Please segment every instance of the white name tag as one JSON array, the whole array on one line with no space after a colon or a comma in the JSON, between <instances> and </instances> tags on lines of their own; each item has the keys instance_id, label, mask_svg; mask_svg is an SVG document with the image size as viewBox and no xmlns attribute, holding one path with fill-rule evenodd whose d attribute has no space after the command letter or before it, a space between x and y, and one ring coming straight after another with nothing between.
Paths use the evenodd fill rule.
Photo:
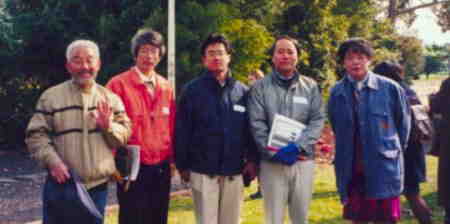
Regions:
<instances>
[{"instance_id":1,"label":"white name tag","mask_svg":"<svg viewBox=\"0 0 450 224\"><path fill-rule=\"evenodd\" d=\"M233 108L235 110L233 111L244 113L246 110L247 109L243 106L235 104Z\"/></svg>"},{"instance_id":2,"label":"white name tag","mask_svg":"<svg viewBox=\"0 0 450 224\"><path fill-rule=\"evenodd\" d=\"M168 107L163 107L162 109L162 113L166 115L168 115L170 112Z\"/></svg>"},{"instance_id":3,"label":"white name tag","mask_svg":"<svg viewBox=\"0 0 450 224\"><path fill-rule=\"evenodd\" d=\"M308 102L306 98L304 97L293 97L293 101L294 103L303 104L307 104Z\"/></svg>"}]
</instances>

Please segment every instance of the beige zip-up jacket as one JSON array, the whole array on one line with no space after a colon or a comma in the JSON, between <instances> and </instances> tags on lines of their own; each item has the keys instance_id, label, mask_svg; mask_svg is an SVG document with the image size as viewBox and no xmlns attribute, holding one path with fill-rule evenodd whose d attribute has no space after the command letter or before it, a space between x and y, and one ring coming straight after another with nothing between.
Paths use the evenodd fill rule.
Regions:
<instances>
[{"instance_id":1,"label":"beige zip-up jacket","mask_svg":"<svg viewBox=\"0 0 450 224\"><path fill-rule=\"evenodd\" d=\"M31 119L26 132L26 143L32 157L38 161L44 167L63 161L69 168L74 170L82 179L87 188L91 188L103 183L107 182L116 169L113 156L112 149L125 144L131 134L131 124L125 112L123 104L119 97L104 87L96 84L87 92L82 92L79 87L70 80L44 91L37 104L35 113ZM89 114L97 112L97 104L102 101L107 102L112 109L113 114L110 129L101 131L96 125L96 120Z\"/></svg>"}]
</instances>

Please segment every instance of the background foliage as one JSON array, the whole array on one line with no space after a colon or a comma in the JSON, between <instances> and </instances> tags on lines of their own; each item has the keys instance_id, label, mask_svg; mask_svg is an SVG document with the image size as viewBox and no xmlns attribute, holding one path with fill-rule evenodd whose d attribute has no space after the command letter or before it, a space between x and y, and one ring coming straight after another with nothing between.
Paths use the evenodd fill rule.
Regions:
<instances>
[{"instance_id":1,"label":"background foliage","mask_svg":"<svg viewBox=\"0 0 450 224\"><path fill-rule=\"evenodd\" d=\"M383 0L367 0L363 1L347 0L185 0L176 2L176 54L177 88L198 75L202 69L199 47L202 41L210 32L222 32L232 41L234 48L232 59L233 76L245 82L249 71L259 68L266 72L271 71L270 56L266 53L278 34L290 34L299 40L303 49L300 53L298 70L303 74L314 78L320 82L325 96L329 87L333 84L342 70L335 60L335 54L340 43L351 37L363 37L370 40L376 49L377 55L374 62L389 59L398 60L406 66L407 75L414 76L421 73L430 60L425 57L430 51L425 51L419 39L398 34L394 28L392 19L381 16L380 6L388 2ZM103 84L113 75L123 71L134 64L130 51L130 41L135 32L141 27L152 27L167 36L167 1L159 0L100 0L94 1L72 0L5 0L4 5L0 12L0 67L0 100L3 106L0 116L0 141L12 144L22 143L22 134L40 93L47 88L68 79L69 76L65 70L65 49L70 42L79 38L91 39L97 42L101 48L102 66L99 76L99 82ZM158 69L162 75L166 73L166 63L163 59ZM397 10L405 9L407 0L399 0L403 5L397 5ZM436 60L442 60L446 57L440 56Z\"/></svg>"}]
</instances>

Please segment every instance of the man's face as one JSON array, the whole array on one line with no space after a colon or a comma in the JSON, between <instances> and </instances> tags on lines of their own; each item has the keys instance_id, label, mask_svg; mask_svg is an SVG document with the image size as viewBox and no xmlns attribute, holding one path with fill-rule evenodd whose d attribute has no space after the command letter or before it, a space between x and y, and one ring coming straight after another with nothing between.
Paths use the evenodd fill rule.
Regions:
<instances>
[{"instance_id":1,"label":"man's face","mask_svg":"<svg viewBox=\"0 0 450 224\"><path fill-rule=\"evenodd\" d=\"M255 75L249 75L248 78L249 85L253 85L258 79Z\"/></svg>"},{"instance_id":2,"label":"man's face","mask_svg":"<svg viewBox=\"0 0 450 224\"><path fill-rule=\"evenodd\" d=\"M216 73L227 72L231 57L231 55L227 52L225 47L224 44L220 43L213 43L208 46L205 50L202 60L205 67L211 72Z\"/></svg>"},{"instance_id":3,"label":"man's face","mask_svg":"<svg viewBox=\"0 0 450 224\"><path fill-rule=\"evenodd\" d=\"M145 45L141 45L137 53L137 55L135 59L136 63L136 65L142 72L147 73L154 70L160 61L161 58L160 53L160 49L157 47L150 44L143 44Z\"/></svg>"},{"instance_id":4,"label":"man's face","mask_svg":"<svg viewBox=\"0 0 450 224\"><path fill-rule=\"evenodd\" d=\"M352 51L348 51L345 56L343 61L344 67L348 75L350 75L353 79L358 80L362 80L368 72L370 63L370 59L367 55L357 52Z\"/></svg>"},{"instance_id":5,"label":"man's face","mask_svg":"<svg viewBox=\"0 0 450 224\"><path fill-rule=\"evenodd\" d=\"M272 59L273 64L276 70L283 75L288 76L292 75L295 70L296 70L296 66L298 62L298 53L296 48L294 44L289 40L285 39L281 39L276 42L275 48Z\"/></svg>"},{"instance_id":6,"label":"man's face","mask_svg":"<svg viewBox=\"0 0 450 224\"><path fill-rule=\"evenodd\" d=\"M77 84L83 87L93 84L95 82L101 63L98 55L96 55L94 50L88 47L81 46L74 49L71 54L69 60L66 64L67 71L71 74L72 78L75 82Z\"/></svg>"}]
</instances>

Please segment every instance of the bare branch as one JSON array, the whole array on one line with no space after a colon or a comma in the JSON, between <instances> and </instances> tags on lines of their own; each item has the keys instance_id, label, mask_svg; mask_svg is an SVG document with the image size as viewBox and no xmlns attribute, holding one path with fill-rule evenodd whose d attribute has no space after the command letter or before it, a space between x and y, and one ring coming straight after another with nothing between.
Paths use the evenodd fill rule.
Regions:
<instances>
[{"instance_id":1,"label":"bare branch","mask_svg":"<svg viewBox=\"0 0 450 224\"><path fill-rule=\"evenodd\" d=\"M414 12L416 10L423 8L431 7L440 4L449 3L450 1L450 0L445 0L437 1L439 0L435 0L432 2L428 3L419 5L409 8L402 10L396 11L395 15L392 16L396 17L400 15Z\"/></svg>"}]
</instances>

